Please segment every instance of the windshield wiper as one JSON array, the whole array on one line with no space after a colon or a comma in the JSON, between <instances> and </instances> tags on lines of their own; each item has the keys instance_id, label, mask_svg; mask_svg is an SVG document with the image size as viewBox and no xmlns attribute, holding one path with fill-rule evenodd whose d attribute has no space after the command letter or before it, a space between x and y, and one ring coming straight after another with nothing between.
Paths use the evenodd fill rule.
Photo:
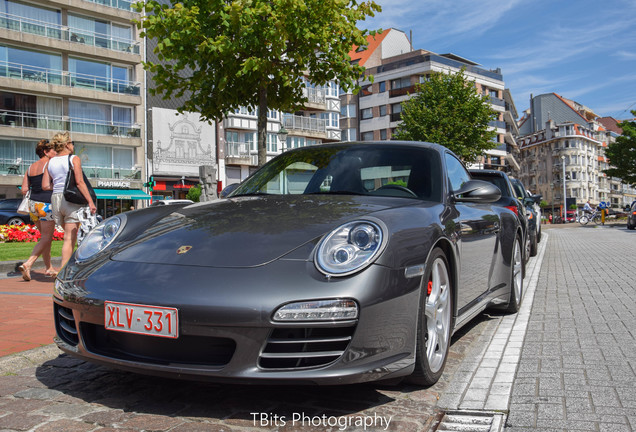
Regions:
<instances>
[{"instance_id":1,"label":"windshield wiper","mask_svg":"<svg viewBox=\"0 0 636 432\"><path fill-rule=\"evenodd\" d=\"M367 195L366 193L350 191L319 191L317 192L312 192L305 194L308 195L315 195L319 194L330 195L359 195L364 196L362 195Z\"/></svg>"},{"instance_id":2,"label":"windshield wiper","mask_svg":"<svg viewBox=\"0 0 636 432\"><path fill-rule=\"evenodd\" d=\"M229 198L239 197L244 196L263 196L272 195L274 194L259 191L257 192L243 193L229 196Z\"/></svg>"}]
</instances>

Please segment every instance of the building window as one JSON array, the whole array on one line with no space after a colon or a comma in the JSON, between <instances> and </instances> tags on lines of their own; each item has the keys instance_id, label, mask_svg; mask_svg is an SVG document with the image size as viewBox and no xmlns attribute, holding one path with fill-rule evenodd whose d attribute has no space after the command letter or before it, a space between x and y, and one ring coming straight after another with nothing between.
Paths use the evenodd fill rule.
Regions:
<instances>
[{"instance_id":1,"label":"building window","mask_svg":"<svg viewBox=\"0 0 636 432\"><path fill-rule=\"evenodd\" d=\"M356 111L357 107L356 104L348 104L350 105L345 105L341 106L341 116L344 118L355 118L356 116Z\"/></svg>"},{"instance_id":2,"label":"building window","mask_svg":"<svg viewBox=\"0 0 636 432\"><path fill-rule=\"evenodd\" d=\"M386 140L387 138L387 129L381 129L380 132L380 139L382 140Z\"/></svg>"},{"instance_id":3,"label":"building window","mask_svg":"<svg viewBox=\"0 0 636 432\"><path fill-rule=\"evenodd\" d=\"M386 90L386 83L387 82L383 81L379 83L379 92L385 92Z\"/></svg>"},{"instance_id":4,"label":"building window","mask_svg":"<svg viewBox=\"0 0 636 432\"><path fill-rule=\"evenodd\" d=\"M379 106L379 113L380 117L388 115L387 114L387 107L386 105L383 105Z\"/></svg>"},{"instance_id":5,"label":"building window","mask_svg":"<svg viewBox=\"0 0 636 432\"><path fill-rule=\"evenodd\" d=\"M374 138L373 131L370 131L366 132L362 132L361 135L361 140L364 141L373 141Z\"/></svg>"},{"instance_id":6,"label":"building window","mask_svg":"<svg viewBox=\"0 0 636 432\"><path fill-rule=\"evenodd\" d=\"M394 114L401 113L402 111L402 107L400 103L396 103L391 105L391 112Z\"/></svg>"},{"instance_id":7,"label":"building window","mask_svg":"<svg viewBox=\"0 0 636 432\"><path fill-rule=\"evenodd\" d=\"M278 138L277 134L273 134L269 133L267 135L267 151L270 152L277 152L278 150Z\"/></svg>"},{"instance_id":8,"label":"building window","mask_svg":"<svg viewBox=\"0 0 636 432\"><path fill-rule=\"evenodd\" d=\"M410 77L404 77L397 79L391 80L391 88L392 90L410 87L411 85Z\"/></svg>"},{"instance_id":9,"label":"building window","mask_svg":"<svg viewBox=\"0 0 636 432\"><path fill-rule=\"evenodd\" d=\"M350 128L348 129L343 129L341 132L341 140L344 141L354 141L357 139L356 136L356 128Z\"/></svg>"},{"instance_id":10,"label":"building window","mask_svg":"<svg viewBox=\"0 0 636 432\"><path fill-rule=\"evenodd\" d=\"M373 115L372 108L366 108L361 110L361 119L369 119L373 118Z\"/></svg>"}]
</instances>

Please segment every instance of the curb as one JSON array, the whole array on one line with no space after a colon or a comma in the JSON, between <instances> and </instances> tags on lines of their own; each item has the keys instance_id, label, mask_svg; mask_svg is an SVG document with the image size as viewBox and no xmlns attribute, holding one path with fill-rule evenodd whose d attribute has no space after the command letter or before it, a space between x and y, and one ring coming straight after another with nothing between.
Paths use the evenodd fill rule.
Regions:
<instances>
[{"instance_id":1,"label":"curb","mask_svg":"<svg viewBox=\"0 0 636 432\"><path fill-rule=\"evenodd\" d=\"M3 274L7 276L11 276L20 275L18 268L25 260L15 260L13 261L0 261L0 274ZM44 269L44 264L40 257L32 266L33 269ZM61 257L52 257L51 259L52 265L59 268L61 265Z\"/></svg>"},{"instance_id":2,"label":"curb","mask_svg":"<svg viewBox=\"0 0 636 432\"><path fill-rule=\"evenodd\" d=\"M57 346L56 344L51 344L25 351L0 357L0 375L16 374L20 370L31 367L40 365L45 362L59 356L62 352Z\"/></svg>"}]
</instances>

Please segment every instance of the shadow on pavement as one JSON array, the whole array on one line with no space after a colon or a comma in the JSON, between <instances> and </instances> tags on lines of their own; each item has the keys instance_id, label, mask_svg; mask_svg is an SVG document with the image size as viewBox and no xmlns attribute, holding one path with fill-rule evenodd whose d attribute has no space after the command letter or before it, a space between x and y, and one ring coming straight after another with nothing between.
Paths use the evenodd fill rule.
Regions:
<instances>
[{"instance_id":1,"label":"shadow on pavement","mask_svg":"<svg viewBox=\"0 0 636 432\"><path fill-rule=\"evenodd\" d=\"M346 416L350 415L383 416L399 415L425 417L435 414L436 393L421 389L420 397L409 399L400 396L403 391L416 390L404 385L384 387L379 383L341 386L222 385L205 382L184 381L137 374L95 365L62 354L56 358L44 363L36 369L36 378L49 389L59 392L65 402L100 404L119 413L139 413L175 417L219 419L225 423L254 427L259 414L263 413L291 419L293 415L322 416Z\"/></svg>"}]
</instances>

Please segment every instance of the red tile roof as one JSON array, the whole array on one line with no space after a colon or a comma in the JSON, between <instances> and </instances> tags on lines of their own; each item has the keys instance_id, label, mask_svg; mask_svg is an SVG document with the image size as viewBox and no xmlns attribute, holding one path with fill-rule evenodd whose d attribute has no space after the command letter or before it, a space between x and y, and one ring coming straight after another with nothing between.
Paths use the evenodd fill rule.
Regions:
<instances>
[{"instance_id":1,"label":"red tile roof","mask_svg":"<svg viewBox=\"0 0 636 432\"><path fill-rule=\"evenodd\" d=\"M385 29L382 33L378 33L374 36L367 36L367 48L358 52L358 46L354 46L352 50L348 53L352 61L359 60L358 64L363 66L369 58L380 45L383 40L390 31L392 29Z\"/></svg>"}]
</instances>

